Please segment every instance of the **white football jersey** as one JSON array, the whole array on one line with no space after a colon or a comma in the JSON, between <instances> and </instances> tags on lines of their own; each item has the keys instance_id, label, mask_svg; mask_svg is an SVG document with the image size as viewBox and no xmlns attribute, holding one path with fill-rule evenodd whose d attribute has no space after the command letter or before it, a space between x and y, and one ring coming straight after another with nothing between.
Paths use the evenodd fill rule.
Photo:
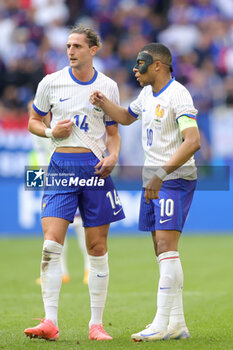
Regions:
<instances>
[{"instance_id":1,"label":"white football jersey","mask_svg":"<svg viewBox=\"0 0 233 350\"><path fill-rule=\"evenodd\" d=\"M51 129L60 121L67 119L71 119L75 118L76 122L76 126L73 126L73 130L70 136L64 139L52 139L53 148L60 147L84 147L89 148L81 137L82 133L86 134L97 143L100 149L104 152L106 148L103 138L106 126L116 124L102 109L92 105L89 100L91 93L95 90L99 90L105 94L112 102L119 104L119 91L116 82L115 82L102 73L95 70L95 74L91 80L87 82L82 82L75 78L70 67L66 67L57 72L45 76L39 84L37 90L33 106L34 109L39 115L44 116L50 111L52 116L51 123ZM77 125L82 132L77 136L75 129Z\"/></svg>"},{"instance_id":2,"label":"white football jersey","mask_svg":"<svg viewBox=\"0 0 233 350\"><path fill-rule=\"evenodd\" d=\"M162 166L169 160L179 147L183 141L177 120L183 115L189 116L191 118L196 118L197 111L194 107L191 95L184 86L172 78L166 86L158 93L154 93L151 86L144 87L136 100L131 103L129 107L129 112L136 118L142 119L142 142L145 155L145 159L143 175L143 186L146 186L148 182L153 176L156 167ZM192 180L197 178L194 157L191 157L185 164L167 176L165 180L181 178Z\"/></svg>"}]
</instances>

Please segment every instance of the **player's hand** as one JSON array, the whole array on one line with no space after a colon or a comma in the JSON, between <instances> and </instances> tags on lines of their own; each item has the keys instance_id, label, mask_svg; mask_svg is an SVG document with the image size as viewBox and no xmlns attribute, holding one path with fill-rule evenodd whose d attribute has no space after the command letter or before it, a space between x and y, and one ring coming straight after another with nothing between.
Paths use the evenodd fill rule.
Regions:
<instances>
[{"instance_id":1,"label":"player's hand","mask_svg":"<svg viewBox=\"0 0 233 350\"><path fill-rule=\"evenodd\" d=\"M55 127L53 129L53 134L54 138L65 138L69 137L72 131L73 122L68 119L61 121L57 123Z\"/></svg>"},{"instance_id":2,"label":"player's hand","mask_svg":"<svg viewBox=\"0 0 233 350\"><path fill-rule=\"evenodd\" d=\"M145 198L147 203L149 204L149 201L154 199L158 199L159 197L159 191L163 183L163 181L155 175L149 182L145 189Z\"/></svg>"},{"instance_id":3,"label":"player's hand","mask_svg":"<svg viewBox=\"0 0 233 350\"><path fill-rule=\"evenodd\" d=\"M117 159L112 155L111 155L107 157L102 159L95 167L95 171L94 174L100 176L100 178L105 178L109 176L114 168L117 162Z\"/></svg>"},{"instance_id":4,"label":"player's hand","mask_svg":"<svg viewBox=\"0 0 233 350\"><path fill-rule=\"evenodd\" d=\"M97 91L93 91L90 96L90 102L94 105L99 106L97 107L101 107L101 105L104 101L105 97L101 92L96 90Z\"/></svg>"}]
</instances>

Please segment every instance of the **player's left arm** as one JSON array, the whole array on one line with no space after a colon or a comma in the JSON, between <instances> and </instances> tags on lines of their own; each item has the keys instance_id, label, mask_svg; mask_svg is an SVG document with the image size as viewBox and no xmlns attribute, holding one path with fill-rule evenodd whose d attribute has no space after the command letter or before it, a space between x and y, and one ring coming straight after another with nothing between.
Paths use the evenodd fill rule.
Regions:
<instances>
[{"instance_id":1,"label":"player's left arm","mask_svg":"<svg viewBox=\"0 0 233 350\"><path fill-rule=\"evenodd\" d=\"M180 146L170 159L168 162L166 162L162 168L169 174L171 173L181 166L186 162L193 156L195 152L199 150L201 146L200 141L200 135L198 127L190 127L183 130L182 133L183 140L184 140Z\"/></svg>"},{"instance_id":2,"label":"player's left arm","mask_svg":"<svg viewBox=\"0 0 233 350\"><path fill-rule=\"evenodd\" d=\"M149 182L145 190L145 198L148 204L150 199L154 199L159 198L159 191L163 183L162 178L171 173L181 166L186 162L193 156L196 151L200 149L200 135L197 124L195 122L194 126L185 128L181 131L183 142L173 155L157 172Z\"/></svg>"},{"instance_id":3,"label":"player's left arm","mask_svg":"<svg viewBox=\"0 0 233 350\"><path fill-rule=\"evenodd\" d=\"M101 160L95 167L95 174L99 175L102 177L100 178L105 178L110 175L115 166L118 161L120 152L121 144L121 138L118 129L118 125L117 123L113 125L106 126L106 140L105 140L107 151L108 149L109 156Z\"/></svg>"}]
</instances>

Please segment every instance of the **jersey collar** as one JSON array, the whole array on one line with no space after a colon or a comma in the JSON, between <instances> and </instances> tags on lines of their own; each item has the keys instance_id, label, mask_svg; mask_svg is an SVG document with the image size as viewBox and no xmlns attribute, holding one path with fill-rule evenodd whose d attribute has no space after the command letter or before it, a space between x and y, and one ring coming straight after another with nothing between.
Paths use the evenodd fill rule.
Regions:
<instances>
[{"instance_id":1,"label":"jersey collar","mask_svg":"<svg viewBox=\"0 0 233 350\"><path fill-rule=\"evenodd\" d=\"M74 76L72 72L72 68L70 66L69 68L69 73L71 77L74 81L75 82L78 84L83 85L89 85L91 84L96 80L98 73L94 67L94 70L95 72L93 77L90 81L84 82L80 81Z\"/></svg>"},{"instance_id":2,"label":"jersey collar","mask_svg":"<svg viewBox=\"0 0 233 350\"><path fill-rule=\"evenodd\" d=\"M175 77L174 77L157 93L155 93L152 91L153 92L153 96L156 97L158 97L162 92L166 90L169 86L175 79Z\"/></svg>"}]
</instances>

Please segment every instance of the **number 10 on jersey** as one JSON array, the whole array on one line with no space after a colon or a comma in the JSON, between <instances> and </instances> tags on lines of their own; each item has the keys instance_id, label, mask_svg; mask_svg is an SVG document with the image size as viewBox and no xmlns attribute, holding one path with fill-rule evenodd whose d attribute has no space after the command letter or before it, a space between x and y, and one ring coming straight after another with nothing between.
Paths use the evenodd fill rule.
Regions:
<instances>
[{"instance_id":1,"label":"number 10 on jersey","mask_svg":"<svg viewBox=\"0 0 233 350\"><path fill-rule=\"evenodd\" d=\"M153 131L154 130L150 129L147 128L146 132L147 130L147 146L151 146L153 142Z\"/></svg>"}]
</instances>

